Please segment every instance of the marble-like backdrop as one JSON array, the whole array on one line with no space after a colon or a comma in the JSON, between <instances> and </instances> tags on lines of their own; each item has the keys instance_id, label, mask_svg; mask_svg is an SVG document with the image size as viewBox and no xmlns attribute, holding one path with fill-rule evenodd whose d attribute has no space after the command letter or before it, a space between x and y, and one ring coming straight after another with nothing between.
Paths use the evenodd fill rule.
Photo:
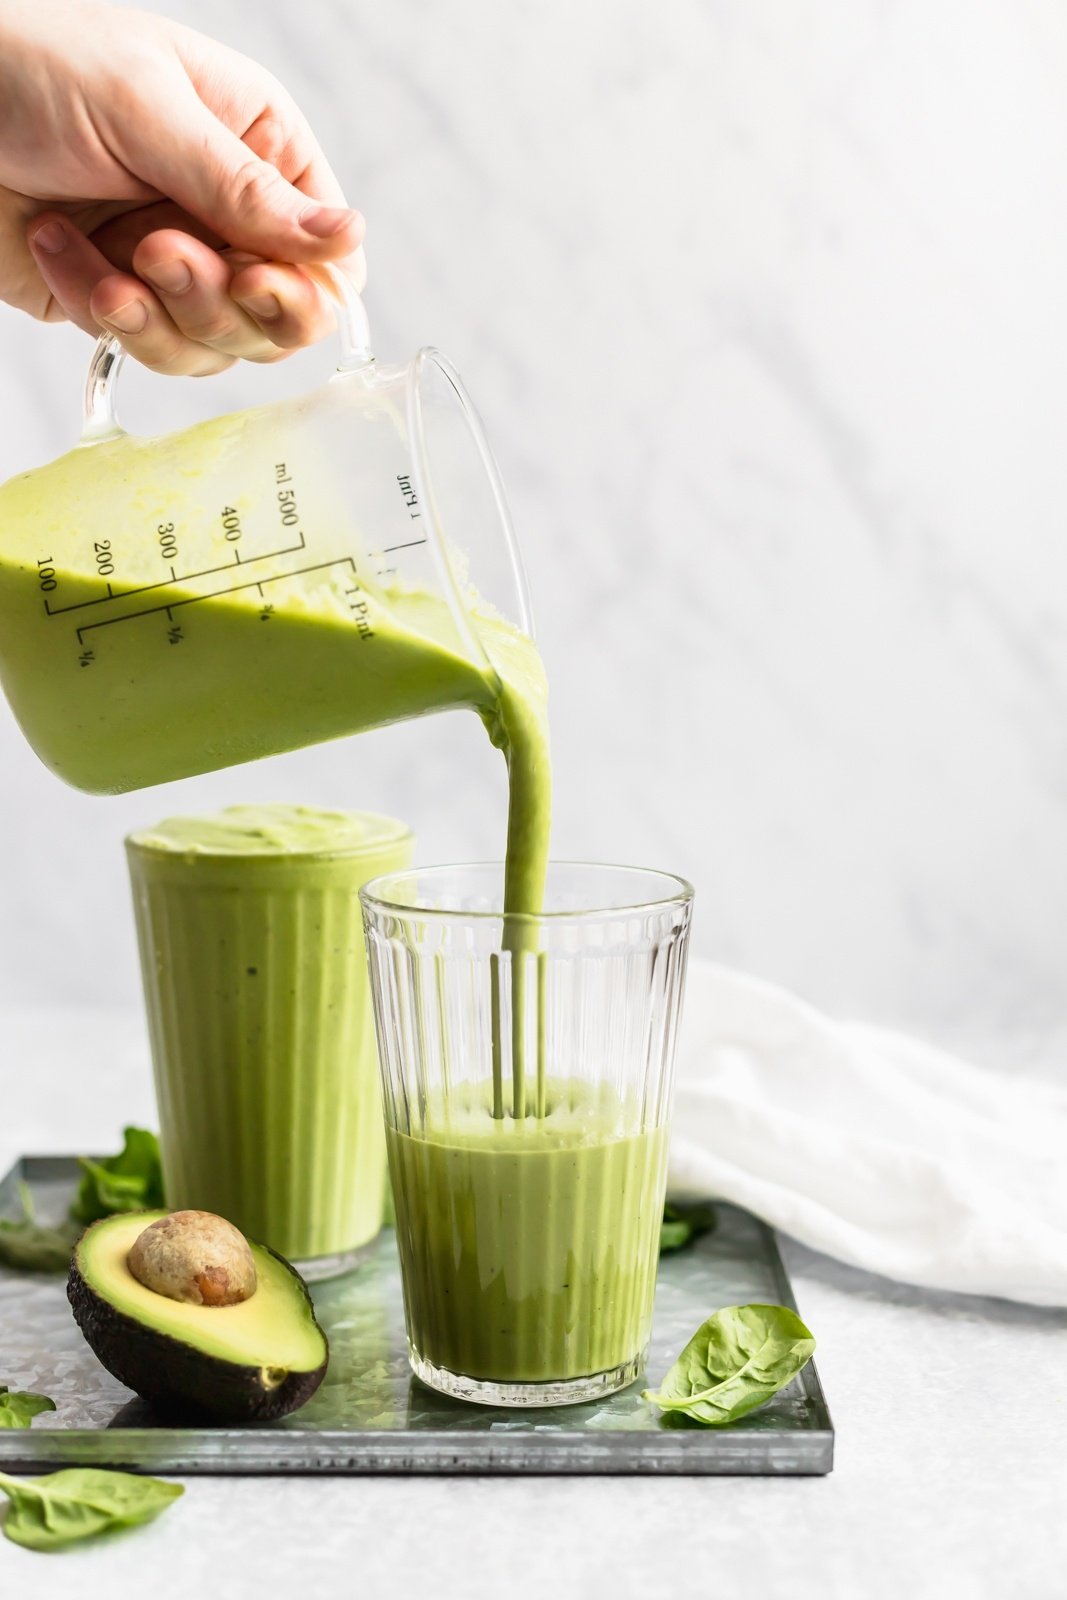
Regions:
<instances>
[{"instance_id":1,"label":"marble-like backdrop","mask_svg":"<svg viewBox=\"0 0 1067 1600\"><path fill-rule=\"evenodd\" d=\"M460 364L492 429L525 548L554 695L558 854L639 861L683 871L699 885L696 948L789 982L830 1006L938 1028L1044 1019L1061 1009L1067 878L1067 311L1067 20L1055 0L664 0L542 0L537 4L174 0L169 12L265 59L304 103L369 228L370 306L378 349L392 358L434 341ZM124 829L176 809L273 796L400 811L418 828L424 860L497 853L503 830L504 774L473 718L447 717L114 801L68 792L41 768L0 709L0 1001L126 1001L137 985L120 842ZM49 458L72 442L87 341L0 313L0 475ZM318 351L281 374L245 369L201 385L138 377L128 385L126 416L148 430L317 380L329 359Z\"/></svg>"}]
</instances>

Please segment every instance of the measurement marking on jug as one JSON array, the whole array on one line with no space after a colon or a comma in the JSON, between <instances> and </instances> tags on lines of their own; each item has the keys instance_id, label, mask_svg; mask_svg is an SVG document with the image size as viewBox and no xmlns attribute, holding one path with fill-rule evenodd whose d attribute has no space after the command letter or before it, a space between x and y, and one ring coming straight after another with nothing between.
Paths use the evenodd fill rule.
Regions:
<instances>
[{"instance_id":1,"label":"measurement marking on jug","mask_svg":"<svg viewBox=\"0 0 1067 1600\"><path fill-rule=\"evenodd\" d=\"M83 635L87 632L131 621L150 615L166 614L169 620L173 620L172 611L247 589L258 589L261 594L264 585L339 566L348 566L352 569L353 581L357 581L357 569L353 556L343 556L248 582L230 585L199 595L189 596L181 599L81 625L75 632L80 646L84 644ZM360 602L362 613L353 608L358 631L363 638L374 637L368 622L360 620L361 614L369 609L365 602ZM171 643L178 643L178 639L171 639ZM358 591L345 591L350 594Z\"/></svg>"},{"instance_id":2,"label":"measurement marking on jug","mask_svg":"<svg viewBox=\"0 0 1067 1600\"><path fill-rule=\"evenodd\" d=\"M426 536L419 539L405 542L382 548L378 553L383 554L392 553L399 550L417 547L427 543Z\"/></svg>"},{"instance_id":3,"label":"measurement marking on jug","mask_svg":"<svg viewBox=\"0 0 1067 1600\"><path fill-rule=\"evenodd\" d=\"M353 586L345 591L349 606L358 631L362 639L367 639L373 637L373 630L369 622L370 608L368 601L362 598L364 592L356 579L354 562L353 564Z\"/></svg>"},{"instance_id":4,"label":"measurement marking on jug","mask_svg":"<svg viewBox=\"0 0 1067 1600\"><path fill-rule=\"evenodd\" d=\"M217 566L177 575L172 566L170 578L124 590L114 590L108 585L109 593L90 600L58 606L51 605L47 599L43 602L46 613L52 616L107 603L109 599L123 599L223 572L232 571L232 564L228 562ZM302 532L298 543L258 555L243 558L241 564L249 564L302 552L307 546ZM57 586L53 568L39 561L39 584L42 589L53 589Z\"/></svg>"},{"instance_id":5,"label":"measurement marking on jug","mask_svg":"<svg viewBox=\"0 0 1067 1600\"><path fill-rule=\"evenodd\" d=\"M163 559L168 562L176 561L178 554L178 548L173 521L157 525L157 534Z\"/></svg>"},{"instance_id":6,"label":"measurement marking on jug","mask_svg":"<svg viewBox=\"0 0 1067 1600\"><path fill-rule=\"evenodd\" d=\"M411 482L410 476L397 474L397 481L406 507L412 520L420 518L421 513L418 507L418 500L417 493Z\"/></svg>"},{"instance_id":7,"label":"measurement marking on jug","mask_svg":"<svg viewBox=\"0 0 1067 1600\"><path fill-rule=\"evenodd\" d=\"M387 554L402 550L418 547L427 544L427 538L425 537L392 545L373 552L374 559L378 560ZM378 579L384 580L395 575L397 571L396 566L378 566L377 571Z\"/></svg>"}]
</instances>

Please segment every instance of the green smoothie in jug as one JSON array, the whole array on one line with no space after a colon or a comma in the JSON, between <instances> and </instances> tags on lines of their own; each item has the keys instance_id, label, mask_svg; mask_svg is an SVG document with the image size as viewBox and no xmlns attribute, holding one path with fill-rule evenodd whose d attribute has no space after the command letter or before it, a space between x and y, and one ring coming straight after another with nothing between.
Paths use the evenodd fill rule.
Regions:
<instances>
[{"instance_id":1,"label":"green smoothie in jug","mask_svg":"<svg viewBox=\"0 0 1067 1600\"><path fill-rule=\"evenodd\" d=\"M381 1227L386 1154L358 887L378 873L401 868L411 861L412 837L406 826L386 817L273 805L233 807L211 816L169 819L127 840L160 1121L167 1204L173 1209L203 1209L227 1217L248 1236L298 1260L347 1255L372 1239Z\"/></svg>"},{"instance_id":2,"label":"green smoothie in jug","mask_svg":"<svg viewBox=\"0 0 1067 1600\"><path fill-rule=\"evenodd\" d=\"M367 502L348 503L334 456L364 437L352 420L361 418L372 450L394 444L395 422L386 403L349 385L283 404L232 414L156 440L125 436L81 447L0 487L0 679L16 717L40 757L65 781L94 792L117 794L449 708L476 710L507 759L511 788L508 846L509 910L538 908L548 844L550 780L543 668L532 641L465 586L466 638L445 596L413 585L394 564L398 545L376 546L372 512L396 504L406 519L422 516L407 477L384 485L368 472Z\"/></svg>"}]
</instances>

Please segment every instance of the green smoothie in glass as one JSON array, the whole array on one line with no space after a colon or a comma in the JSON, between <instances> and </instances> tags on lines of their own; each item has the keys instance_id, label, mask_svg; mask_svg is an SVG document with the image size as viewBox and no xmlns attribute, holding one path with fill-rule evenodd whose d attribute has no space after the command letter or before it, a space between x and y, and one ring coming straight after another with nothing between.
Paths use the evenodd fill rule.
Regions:
<instances>
[{"instance_id":1,"label":"green smoothie in glass","mask_svg":"<svg viewBox=\"0 0 1067 1600\"><path fill-rule=\"evenodd\" d=\"M405 825L387 817L282 805L232 807L211 816L170 819L127 840L159 1112L168 1206L213 1211L235 1223L245 1234L300 1262L350 1256L381 1229L386 1156L373 1025L358 890L371 876L409 864L414 840Z\"/></svg>"},{"instance_id":2,"label":"green smoothie in glass","mask_svg":"<svg viewBox=\"0 0 1067 1600\"><path fill-rule=\"evenodd\" d=\"M666 1173L667 1128L640 1129L640 1104L626 1102L610 1087L549 1078L546 1117L493 1117L491 1087L464 1088L427 1112L425 1127L417 1136L389 1128L388 1135L409 1336L416 1359L449 1372L496 1384L562 1382L622 1367L640 1357L649 1339Z\"/></svg>"}]
</instances>

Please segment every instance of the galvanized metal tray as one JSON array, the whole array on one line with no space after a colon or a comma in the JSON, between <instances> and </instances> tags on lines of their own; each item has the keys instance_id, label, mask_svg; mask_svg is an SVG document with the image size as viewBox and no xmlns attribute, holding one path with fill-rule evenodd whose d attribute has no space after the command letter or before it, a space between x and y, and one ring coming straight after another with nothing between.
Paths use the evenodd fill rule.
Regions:
<instances>
[{"instance_id":1,"label":"galvanized metal tray","mask_svg":"<svg viewBox=\"0 0 1067 1600\"><path fill-rule=\"evenodd\" d=\"M58 1410L37 1417L30 1429L0 1430L0 1469L30 1471L89 1464L178 1473L711 1474L826 1474L833 1468L833 1427L813 1363L766 1406L731 1428L709 1429L658 1413L640 1398L643 1381L602 1402L526 1412L467 1405L424 1388L409 1372L404 1345L401 1287L393 1234L386 1230L368 1260L349 1276L314 1286L314 1303L331 1345L330 1369L319 1391L300 1412L277 1423L241 1427L167 1426L98 1364L72 1319L62 1278L0 1270L0 1383L49 1394ZM752 1215L723 1204L715 1232L662 1261L648 1370L657 1382L700 1323L719 1307L755 1300L796 1305L773 1233ZM79 1172L73 1157L26 1157L0 1182L0 1215L17 1215L17 1183L28 1182L41 1220L63 1217Z\"/></svg>"}]
</instances>

